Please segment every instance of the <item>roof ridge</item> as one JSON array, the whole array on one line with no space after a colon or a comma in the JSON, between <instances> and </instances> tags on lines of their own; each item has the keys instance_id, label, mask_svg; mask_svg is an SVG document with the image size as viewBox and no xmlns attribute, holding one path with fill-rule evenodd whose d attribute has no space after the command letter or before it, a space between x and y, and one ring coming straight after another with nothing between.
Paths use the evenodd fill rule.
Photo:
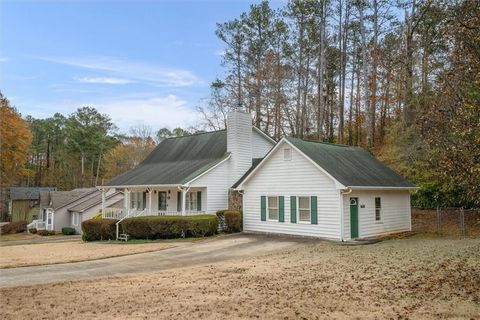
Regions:
<instances>
[{"instance_id":1,"label":"roof ridge","mask_svg":"<svg viewBox=\"0 0 480 320\"><path fill-rule=\"evenodd\" d=\"M343 144L333 143L321 141L305 139L293 137L285 137L288 139L293 139L302 140L300 141L315 143L329 145L341 147L352 148L358 148L363 150L365 149L359 146L354 146Z\"/></svg>"},{"instance_id":2,"label":"roof ridge","mask_svg":"<svg viewBox=\"0 0 480 320\"><path fill-rule=\"evenodd\" d=\"M205 132L201 132L193 133L186 135L182 136L168 137L163 140L177 139L182 138L183 138L205 134L217 133L218 132L225 131L228 129L219 129L221 130L216 130Z\"/></svg>"}]
</instances>

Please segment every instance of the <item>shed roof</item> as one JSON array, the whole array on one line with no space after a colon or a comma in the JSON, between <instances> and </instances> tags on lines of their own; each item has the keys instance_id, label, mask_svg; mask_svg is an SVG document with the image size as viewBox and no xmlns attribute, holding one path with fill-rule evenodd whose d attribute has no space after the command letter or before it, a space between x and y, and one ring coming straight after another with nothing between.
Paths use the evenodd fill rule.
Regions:
<instances>
[{"instance_id":1,"label":"shed roof","mask_svg":"<svg viewBox=\"0 0 480 320\"><path fill-rule=\"evenodd\" d=\"M287 140L342 184L349 187L388 187L413 188L416 186L408 181L399 174L377 159L363 148L350 146L310 141L289 137Z\"/></svg>"},{"instance_id":2,"label":"shed roof","mask_svg":"<svg viewBox=\"0 0 480 320\"><path fill-rule=\"evenodd\" d=\"M224 159L228 157L227 148L227 136L226 129L212 132L196 134L182 137L170 138L164 140L151 152L149 156L136 167L114 178L107 183L106 186L123 186L146 185L165 185L184 184L206 171Z\"/></svg>"},{"instance_id":3,"label":"shed roof","mask_svg":"<svg viewBox=\"0 0 480 320\"><path fill-rule=\"evenodd\" d=\"M94 196L94 192L99 191L95 188L84 188L80 189L74 189L70 191L62 191L42 192L42 196L41 203L42 207L50 207L56 209L66 206L72 203L85 197L89 197Z\"/></svg>"}]
</instances>

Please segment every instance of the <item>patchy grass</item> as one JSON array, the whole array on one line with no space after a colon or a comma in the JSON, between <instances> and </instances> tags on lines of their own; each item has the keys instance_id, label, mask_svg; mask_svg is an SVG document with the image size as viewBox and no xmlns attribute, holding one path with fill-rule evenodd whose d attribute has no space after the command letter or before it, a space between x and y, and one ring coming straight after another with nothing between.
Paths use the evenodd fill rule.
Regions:
<instances>
[{"instance_id":1,"label":"patchy grass","mask_svg":"<svg viewBox=\"0 0 480 320\"><path fill-rule=\"evenodd\" d=\"M181 268L163 272L5 289L0 290L2 297L2 316L6 319L31 318L62 318L67 317L75 319L96 318L108 319L133 318L217 319L221 318L296 319L360 318L377 319L440 319L445 318L476 319L480 314L480 239L444 239L423 237L387 240L373 245L353 246L343 246L329 242L321 242L294 249L260 256L186 269Z\"/></svg>"}]
</instances>

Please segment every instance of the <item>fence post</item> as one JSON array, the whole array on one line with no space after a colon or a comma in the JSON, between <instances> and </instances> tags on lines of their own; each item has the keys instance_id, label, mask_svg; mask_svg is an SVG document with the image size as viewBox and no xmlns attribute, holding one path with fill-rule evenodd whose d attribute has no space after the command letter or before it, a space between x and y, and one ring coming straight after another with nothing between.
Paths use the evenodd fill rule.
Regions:
<instances>
[{"instance_id":1,"label":"fence post","mask_svg":"<svg viewBox=\"0 0 480 320\"><path fill-rule=\"evenodd\" d=\"M441 234L441 214L440 207L437 205L437 233Z\"/></svg>"},{"instance_id":2,"label":"fence post","mask_svg":"<svg viewBox=\"0 0 480 320\"><path fill-rule=\"evenodd\" d=\"M464 217L464 209L463 206L460 210L461 228L463 238L464 237L466 236L465 228Z\"/></svg>"}]
</instances>

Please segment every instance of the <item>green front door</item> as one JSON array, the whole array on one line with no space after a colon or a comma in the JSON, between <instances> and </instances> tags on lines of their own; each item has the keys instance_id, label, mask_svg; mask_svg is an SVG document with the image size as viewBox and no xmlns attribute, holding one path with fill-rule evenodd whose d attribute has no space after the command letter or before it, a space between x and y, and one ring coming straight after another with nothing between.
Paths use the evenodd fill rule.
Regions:
<instances>
[{"instance_id":1,"label":"green front door","mask_svg":"<svg viewBox=\"0 0 480 320\"><path fill-rule=\"evenodd\" d=\"M166 192L158 192L158 210L161 211L166 211L167 207L167 197Z\"/></svg>"},{"instance_id":2,"label":"green front door","mask_svg":"<svg viewBox=\"0 0 480 320\"><path fill-rule=\"evenodd\" d=\"M358 224L358 198L350 198L350 219L351 237L352 239L357 238L358 238L359 234L358 229L359 222Z\"/></svg>"}]
</instances>

